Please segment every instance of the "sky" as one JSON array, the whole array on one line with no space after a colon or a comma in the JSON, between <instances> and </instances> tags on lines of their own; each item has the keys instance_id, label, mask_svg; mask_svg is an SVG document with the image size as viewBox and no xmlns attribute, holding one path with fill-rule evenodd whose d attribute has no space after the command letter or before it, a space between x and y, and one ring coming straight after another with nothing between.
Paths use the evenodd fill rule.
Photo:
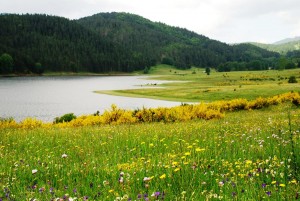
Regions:
<instances>
[{"instance_id":1,"label":"sky","mask_svg":"<svg viewBox=\"0 0 300 201\"><path fill-rule=\"evenodd\" d=\"M173 26L184 28L206 36L213 39L228 43L253 42L273 43L286 38L292 38L300 35L300 0L0 0L0 13L15 13L22 14L31 13L46 14L65 17L71 19L77 19L102 12L124 12L136 14L155 22L161 22Z\"/></svg>"}]
</instances>

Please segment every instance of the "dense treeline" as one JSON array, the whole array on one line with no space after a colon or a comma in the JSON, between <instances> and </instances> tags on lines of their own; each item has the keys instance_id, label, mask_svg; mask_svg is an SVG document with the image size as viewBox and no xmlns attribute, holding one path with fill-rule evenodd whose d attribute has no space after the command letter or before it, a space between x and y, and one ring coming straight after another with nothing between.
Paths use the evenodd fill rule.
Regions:
<instances>
[{"instance_id":1,"label":"dense treeline","mask_svg":"<svg viewBox=\"0 0 300 201\"><path fill-rule=\"evenodd\" d=\"M160 23L156 23L136 15L121 13L101 13L77 20L70 20L65 18L45 15L24 15L6 14L0 15L0 73L41 73L45 71L100 72L122 71L129 72L142 69L160 63L172 64L180 68L187 68L191 66L208 67L217 67L232 62L249 64L253 60L269 64L262 64L267 67L280 55L248 44L236 45L230 45L213 40L185 29L173 27Z\"/></svg>"}]
</instances>

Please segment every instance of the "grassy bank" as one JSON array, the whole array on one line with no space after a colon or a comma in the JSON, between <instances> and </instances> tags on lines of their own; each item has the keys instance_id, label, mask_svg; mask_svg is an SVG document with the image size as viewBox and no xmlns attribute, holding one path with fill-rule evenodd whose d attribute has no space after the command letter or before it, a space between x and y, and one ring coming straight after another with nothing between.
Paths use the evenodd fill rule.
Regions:
<instances>
[{"instance_id":1,"label":"grassy bank","mask_svg":"<svg viewBox=\"0 0 300 201\"><path fill-rule=\"evenodd\" d=\"M259 110L233 112L227 113L224 118L211 120L197 120L173 123L151 123L59 128L55 127L28 129L19 129L9 128L0 130L0 199L5 200L53 200L57 198L64 200L70 200L76 197L79 200L214 200L295 200L299 198L300 188L299 179L300 149L300 108L288 103Z\"/></svg>"},{"instance_id":2,"label":"grassy bank","mask_svg":"<svg viewBox=\"0 0 300 201\"><path fill-rule=\"evenodd\" d=\"M122 96L137 97L142 97L183 102L209 102L219 100L230 100L234 98L244 98L250 100L260 97L267 97L292 91L297 91L300 87L300 69L277 71L278 70L260 71L226 72L218 72L212 71L210 75L205 74L203 69L194 68L187 70L180 70L164 65L159 65L161 66L152 67L149 73L149 79L169 80L178 81L185 81L183 82L166 83L159 86L164 88L157 88L145 86L140 89L106 91L96 91L99 93ZM288 83L288 78L295 75L299 82L292 84Z\"/></svg>"}]
</instances>

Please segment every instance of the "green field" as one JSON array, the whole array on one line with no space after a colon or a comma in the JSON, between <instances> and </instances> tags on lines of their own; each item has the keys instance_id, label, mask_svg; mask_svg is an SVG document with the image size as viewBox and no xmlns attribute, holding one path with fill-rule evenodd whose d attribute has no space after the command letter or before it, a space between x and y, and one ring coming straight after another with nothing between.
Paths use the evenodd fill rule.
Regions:
<instances>
[{"instance_id":1,"label":"green field","mask_svg":"<svg viewBox=\"0 0 300 201\"><path fill-rule=\"evenodd\" d=\"M149 79L168 80L173 80L177 82L158 85L163 88L152 88L147 85L142 87L141 89L127 90L103 91L97 91L98 93L134 97L143 97L184 102L209 102L219 100L229 100L237 98L244 98L251 100L260 97L267 97L292 91L299 91L300 87L300 69L277 71L278 70L260 71L226 72L216 72L212 70L211 74L209 76L204 73L205 69L194 68L187 70L179 70L166 65L151 67ZM298 83L294 84L289 84L287 79L291 76L296 76Z\"/></svg>"},{"instance_id":2,"label":"green field","mask_svg":"<svg viewBox=\"0 0 300 201\"><path fill-rule=\"evenodd\" d=\"M9 128L0 130L0 199L5 200L29 200L33 198L39 200L53 200L57 198L76 198L83 200L104 200L140 200L173 200L296 200L299 196L300 191L299 176L300 157L299 156L300 108L290 104L285 104L258 110L233 112L229 113L222 119L208 120L197 120L185 122L167 123L156 123L112 125L88 127L17 129Z\"/></svg>"},{"instance_id":3,"label":"green field","mask_svg":"<svg viewBox=\"0 0 300 201\"><path fill-rule=\"evenodd\" d=\"M210 104L182 105L169 110L164 108L129 111L122 110L114 106L103 114L78 117L70 122L58 124L45 123L30 119L18 123L11 120L0 119L0 201L8 200L13 201L25 200L36 201L57 200L61 201L82 200L195 200L300 200L300 112L299 83L288 84L287 79L293 74L299 81L299 70L251 72L212 73L208 76L200 70L194 69L185 71L175 70L167 66L152 68L150 74L152 79L157 79L186 81L162 85L164 89L151 89L120 91L120 94L140 95L144 93L149 97L187 101L196 101L231 100L214 102ZM232 100L232 98L245 98L252 100L260 96L267 97L289 91L295 92L266 99L260 98L253 101L240 100ZM210 114L220 114L215 116L205 116Z\"/></svg>"}]
</instances>

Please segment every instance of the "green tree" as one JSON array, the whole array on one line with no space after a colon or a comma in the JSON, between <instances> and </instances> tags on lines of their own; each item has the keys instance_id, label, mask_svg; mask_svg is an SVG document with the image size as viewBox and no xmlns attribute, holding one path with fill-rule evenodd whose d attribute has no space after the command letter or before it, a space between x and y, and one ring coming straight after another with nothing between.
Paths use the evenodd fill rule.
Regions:
<instances>
[{"instance_id":1,"label":"green tree","mask_svg":"<svg viewBox=\"0 0 300 201\"><path fill-rule=\"evenodd\" d=\"M0 60L0 73L5 74L11 73L13 70L13 66L14 62L12 56L6 53L5 53L1 55Z\"/></svg>"},{"instance_id":2,"label":"green tree","mask_svg":"<svg viewBox=\"0 0 300 201\"><path fill-rule=\"evenodd\" d=\"M34 73L41 74L44 72L44 68L41 63L37 62L37 64L36 62L33 69Z\"/></svg>"},{"instance_id":3,"label":"green tree","mask_svg":"<svg viewBox=\"0 0 300 201\"><path fill-rule=\"evenodd\" d=\"M287 60L285 57L281 57L278 62L277 69L278 70L284 70L286 66L288 61Z\"/></svg>"},{"instance_id":4,"label":"green tree","mask_svg":"<svg viewBox=\"0 0 300 201\"><path fill-rule=\"evenodd\" d=\"M296 77L294 76L290 76L288 82L289 83L297 83Z\"/></svg>"},{"instance_id":5,"label":"green tree","mask_svg":"<svg viewBox=\"0 0 300 201\"><path fill-rule=\"evenodd\" d=\"M211 69L208 67L206 67L205 71L207 75L210 75Z\"/></svg>"},{"instance_id":6,"label":"green tree","mask_svg":"<svg viewBox=\"0 0 300 201\"><path fill-rule=\"evenodd\" d=\"M148 74L149 72L149 68L147 67L145 67L143 71L144 74Z\"/></svg>"}]
</instances>

